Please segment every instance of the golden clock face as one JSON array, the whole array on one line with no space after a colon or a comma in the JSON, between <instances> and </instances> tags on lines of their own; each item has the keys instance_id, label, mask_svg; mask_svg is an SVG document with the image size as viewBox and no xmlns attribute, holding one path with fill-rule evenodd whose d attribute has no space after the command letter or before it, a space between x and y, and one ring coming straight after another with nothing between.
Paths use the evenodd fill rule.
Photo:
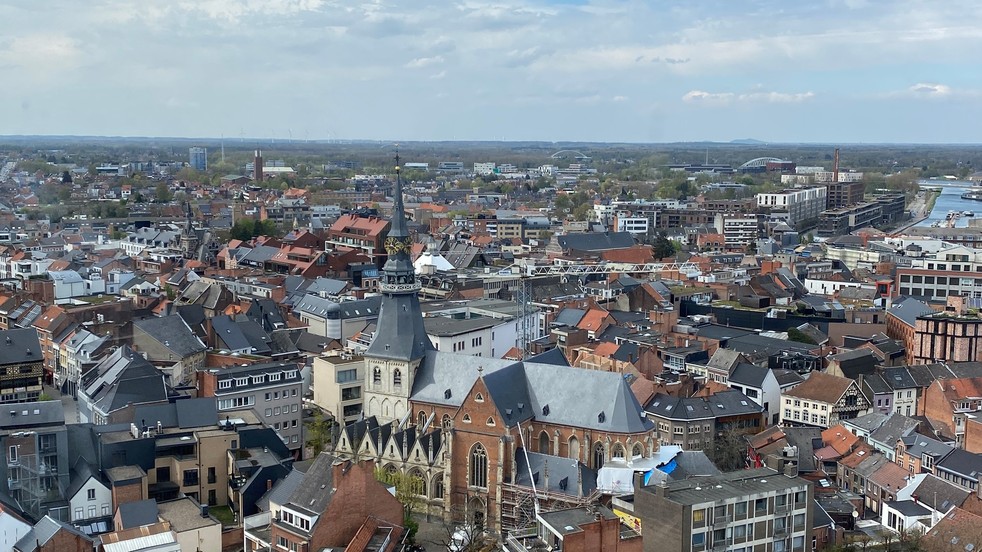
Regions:
<instances>
[{"instance_id":1,"label":"golden clock face","mask_svg":"<svg viewBox=\"0 0 982 552\"><path fill-rule=\"evenodd\" d=\"M385 240L385 249L391 256L400 252L410 252L411 240L407 238L404 241L394 237L390 237Z\"/></svg>"}]
</instances>

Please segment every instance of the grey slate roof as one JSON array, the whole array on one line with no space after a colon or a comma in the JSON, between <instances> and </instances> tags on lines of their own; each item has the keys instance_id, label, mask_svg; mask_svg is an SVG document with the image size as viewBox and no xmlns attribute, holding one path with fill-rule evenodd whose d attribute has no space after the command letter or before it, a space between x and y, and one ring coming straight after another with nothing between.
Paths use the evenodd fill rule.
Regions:
<instances>
[{"instance_id":1,"label":"grey slate roof","mask_svg":"<svg viewBox=\"0 0 982 552\"><path fill-rule=\"evenodd\" d=\"M938 468L978 481L982 472L982 455L969 452L962 449L955 449L936 465Z\"/></svg>"},{"instance_id":2,"label":"grey slate roof","mask_svg":"<svg viewBox=\"0 0 982 552\"><path fill-rule=\"evenodd\" d=\"M931 456L935 459L935 463L944 457L954 449L951 445L917 433L913 433L902 438L908 453L919 458L925 455Z\"/></svg>"},{"instance_id":3,"label":"grey slate roof","mask_svg":"<svg viewBox=\"0 0 982 552\"><path fill-rule=\"evenodd\" d=\"M566 367L570 367L568 360L559 348L554 348L543 353L527 358L526 362L534 363L538 364L559 366Z\"/></svg>"},{"instance_id":4,"label":"grey slate roof","mask_svg":"<svg viewBox=\"0 0 982 552\"><path fill-rule=\"evenodd\" d=\"M885 383L895 390L917 388L917 384L906 367L892 367L883 369L882 376Z\"/></svg>"},{"instance_id":5,"label":"grey slate roof","mask_svg":"<svg viewBox=\"0 0 982 552\"><path fill-rule=\"evenodd\" d=\"M335 483L333 479L333 465L335 457L326 453L321 453L304 475L302 483L298 486L290 496L288 503L317 514L323 513L333 498Z\"/></svg>"},{"instance_id":6,"label":"grey slate roof","mask_svg":"<svg viewBox=\"0 0 982 552\"><path fill-rule=\"evenodd\" d=\"M559 312L554 320L554 323L570 326L576 326L587 312L583 309L569 308L564 308Z\"/></svg>"},{"instance_id":7,"label":"grey slate roof","mask_svg":"<svg viewBox=\"0 0 982 552\"><path fill-rule=\"evenodd\" d=\"M888 417L886 414L879 412L873 412L868 414L851 419L843 420L843 423L857 427L868 432L871 432L880 427Z\"/></svg>"},{"instance_id":8,"label":"grey slate roof","mask_svg":"<svg viewBox=\"0 0 982 552\"><path fill-rule=\"evenodd\" d=\"M529 362L516 363L508 360L459 355L432 350L427 352L415 374L412 401L458 407L472 388L481 368L485 382L504 422L509 426L530 416L541 417L544 406L549 405L549 414L543 417L552 423L619 433L634 433L648 431L653 426L645 417L627 382L620 374ZM495 372L506 369L505 375L493 376Z\"/></svg>"},{"instance_id":9,"label":"grey slate roof","mask_svg":"<svg viewBox=\"0 0 982 552\"><path fill-rule=\"evenodd\" d=\"M633 235L628 232L592 232L590 233L573 233L557 236L557 240L560 247L564 250L572 250L592 252L601 251L612 249L628 248L635 245L635 241Z\"/></svg>"},{"instance_id":10,"label":"grey slate roof","mask_svg":"<svg viewBox=\"0 0 982 552\"><path fill-rule=\"evenodd\" d=\"M971 492L931 474L926 474L925 478L912 490L912 496L917 496L919 501L935 508L940 512L945 513L955 507L961 507L971 494Z\"/></svg>"},{"instance_id":11,"label":"grey slate roof","mask_svg":"<svg viewBox=\"0 0 982 552\"><path fill-rule=\"evenodd\" d=\"M263 497L257 504L258 508L262 511L270 511L270 503L274 504L281 505L289 500L289 499L300 485L303 480L305 472L299 470L297 465L294 463L294 469L282 479L267 493Z\"/></svg>"},{"instance_id":12,"label":"grey slate roof","mask_svg":"<svg viewBox=\"0 0 982 552\"><path fill-rule=\"evenodd\" d=\"M370 357L404 361L414 361L422 358L434 348L422 322L422 312L416 294L392 293L384 295L378 308L377 330L365 353L365 357Z\"/></svg>"},{"instance_id":13,"label":"grey slate roof","mask_svg":"<svg viewBox=\"0 0 982 552\"><path fill-rule=\"evenodd\" d=\"M5 413L0 418L0 430L9 431L27 427L38 427L65 424L64 408L60 401L39 401L24 403L12 403L4 405L3 411L8 410L16 414L10 417Z\"/></svg>"},{"instance_id":14,"label":"grey slate roof","mask_svg":"<svg viewBox=\"0 0 982 552\"><path fill-rule=\"evenodd\" d=\"M870 439L877 442L886 444L892 448L901 438L914 432L920 423L916 420L908 417L896 412L892 412L884 422L870 434Z\"/></svg>"},{"instance_id":15,"label":"grey slate roof","mask_svg":"<svg viewBox=\"0 0 982 552\"><path fill-rule=\"evenodd\" d=\"M907 517L920 517L930 515L930 511L912 500L907 500L903 501L889 501L884 504L897 511Z\"/></svg>"},{"instance_id":16,"label":"grey slate roof","mask_svg":"<svg viewBox=\"0 0 982 552\"><path fill-rule=\"evenodd\" d=\"M71 525L53 518L48 515L45 515L13 546L20 552L33 552L41 549L46 546L51 539L60 531L64 530L80 539L84 541L89 541L94 548L95 544L94 540Z\"/></svg>"},{"instance_id":17,"label":"grey slate roof","mask_svg":"<svg viewBox=\"0 0 982 552\"><path fill-rule=\"evenodd\" d=\"M917 317L935 312L927 303L916 298L910 297L898 297L892 304L888 312L909 326L914 327Z\"/></svg>"},{"instance_id":18,"label":"grey slate roof","mask_svg":"<svg viewBox=\"0 0 982 552\"><path fill-rule=\"evenodd\" d=\"M769 369L752 364L741 362L736 365L730 373L728 378L729 382L760 389L769 373Z\"/></svg>"},{"instance_id":19,"label":"grey slate roof","mask_svg":"<svg viewBox=\"0 0 982 552\"><path fill-rule=\"evenodd\" d=\"M681 452L675 456L676 467L668 476L668 481L678 481L687 479L693 477L718 476L723 474L703 451L693 450Z\"/></svg>"},{"instance_id":20,"label":"grey slate roof","mask_svg":"<svg viewBox=\"0 0 982 552\"><path fill-rule=\"evenodd\" d=\"M117 508L122 529L127 529L149 525L157 523L159 514L156 501L152 499L122 503Z\"/></svg>"},{"instance_id":21,"label":"grey slate roof","mask_svg":"<svg viewBox=\"0 0 982 552\"><path fill-rule=\"evenodd\" d=\"M39 361L43 359L37 331L33 328L24 328L0 331L0 365Z\"/></svg>"},{"instance_id":22,"label":"grey slate roof","mask_svg":"<svg viewBox=\"0 0 982 552\"><path fill-rule=\"evenodd\" d=\"M225 345L221 348L235 351L240 350L250 351L251 345L239 326L229 315L221 315L211 319L212 327L216 337Z\"/></svg>"},{"instance_id":23,"label":"grey slate roof","mask_svg":"<svg viewBox=\"0 0 982 552\"><path fill-rule=\"evenodd\" d=\"M516 473L516 484L531 487L530 476L534 479L535 489L582 497L588 496L596 489L597 481L597 473L583 464L574 459L560 457L528 451L526 460L526 451L520 448L515 451Z\"/></svg>"},{"instance_id":24,"label":"grey slate roof","mask_svg":"<svg viewBox=\"0 0 982 552\"><path fill-rule=\"evenodd\" d=\"M106 414L124 407L129 404L164 401L168 396L163 374L148 361L124 345L108 356L82 376L82 388L93 404Z\"/></svg>"},{"instance_id":25,"label":"grey slate roof","mask_svg":"<svg viewBox=\"0 0 982 552\"><path fill-rule=\"evenodd\" d=\"M133 321L134 326L138 328L173 352L181 358L204 352L207 348L194 333L181 316L175 314L170 316L149 318Z\"/></svg>"},{"instance_id":26,"label":"grey slate roof","mask_svg":"<svg viewBox=\"0 0 982 552\"><path fill-rule=\"evenodd\" d=\"M696 420L738 415L758 413L762 413L762 408L736 389L716 393L709 397L676 397L660 393L651 400L645 409L651 415L659 418L677 420Z\"/></svg>"}]
</instances>

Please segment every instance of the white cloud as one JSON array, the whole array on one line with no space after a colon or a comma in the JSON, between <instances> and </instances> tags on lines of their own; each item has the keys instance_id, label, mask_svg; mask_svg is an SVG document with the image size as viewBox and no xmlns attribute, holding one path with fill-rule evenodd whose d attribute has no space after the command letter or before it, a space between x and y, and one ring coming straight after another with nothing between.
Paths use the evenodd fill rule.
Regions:
<instances>
[{"instance_id":1,"label":"white cloud","mask_svg":"<svg viewBox=\"0 0 982 552\"><path fill-rule=\"evenodd\" d=\"M45 74L73 67L81 57L80 48L76 40L66 36L55 34L31 34L18 36L9 40L6 44L0 43L0 66L11 66L18 67L32 74Z\"/></svg>"},{"instance_id":2,"label":"white cloud","mask_svg":"<svg viewBox=\"0 0 982 552\"><path fill-rule=\"evenodd\" d=\"M404 65L408 68L423 68L429 66L438 64L442 64L445 60L443 56L436 56L432 57L424 57L416 58L412 60Z\"/></svg>"},{"instance_id":3,"label":"white cloud","mask_svg":"<svg viewBox=\"0 0 982 552\"><path fill-rule=\"evenodd\" d=\"M908 88L908 91L918 96L938 97L951 95L952 91L951 87L947 85L935 83L918 83Z\"/></svg>"},{"instance_id":4,"label":"white cloud","mask_svg":"<svg viewBox=\"0 0 982 552\"><path fill-rule=\"evenodd\" d=\"M792 93L786 93L770 91L759 91L738 94L731 92L708 92L700 90L691 90L682 96L682 101L689 103L699 103L719 105L734 102L786 103L796 103L810 100L816 95L812 92Z\"/></svg>"}]
</instances>

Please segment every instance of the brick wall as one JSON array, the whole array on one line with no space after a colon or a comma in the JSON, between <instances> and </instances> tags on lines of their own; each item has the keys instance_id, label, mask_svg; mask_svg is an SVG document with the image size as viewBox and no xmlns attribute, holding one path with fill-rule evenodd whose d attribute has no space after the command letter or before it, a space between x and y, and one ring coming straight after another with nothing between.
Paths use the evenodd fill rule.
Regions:
<instances>
[{"instance_id":1,"label":"brick wall","mask_svg":"<svg viewBox=\"0 0 982 552\"><path fill-rule=\"evenodd\" d=\"M923 415L933 421L940 422L945 426L952 436L954 435L953 416L953 412L949 401L942 390L943 380L932 383L926 389L922 401L920 401L923 405Z\"/></svg>"},{"instance_id":2,"label":"brick wall","mask_svg":"<svg viewBox=\"0 0 982 552\"><path fill-rule=\"evenodd\" d=\"M335 496L320 519L324 521L313 529L310 550L321 550L328 547L344 547L350 542L369 515L387 523L402 526L404 515L402 506L375 477L373 462L350 463L345 462L333 465L334 475L333 479L337 487Z\"/></svg>"},{"instance_id":3,"label":"brick wall","mask_svg":"<svg viewBox=\"0 0 982 552\"><path fill-rule=\"evenodd\" d=\"M92 552L93 548L93 544L90 540L61 529L39 548L39 552Z\"/></svg>"},{"instance_id":4,"label":"brick wall","mask_svg":"<svg viewBox=\"0 0 982 552\"><path fill-rule=\"evenodd\" d=\"M114 512L121 504L143 500L147 498L146 486L144 481L139 481L129 484L113 485L111 491Z\"/></svg>"},{"instance_id":5,"label":"brick wall","mask_svg":"<svg viewBox=\"0 0 982 552\"><path fill-rule=\"evenodd\" d=\"M973 419L966 417L965 431L963 448L968 452L977 453L982 453L982 422L977 419Z\"/></svg>"}]
</instances>

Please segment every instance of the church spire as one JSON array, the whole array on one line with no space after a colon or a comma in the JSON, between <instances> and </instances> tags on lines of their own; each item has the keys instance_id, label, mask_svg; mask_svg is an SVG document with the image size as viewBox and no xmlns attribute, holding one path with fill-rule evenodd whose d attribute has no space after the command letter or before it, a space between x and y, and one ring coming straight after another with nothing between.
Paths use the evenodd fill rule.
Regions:
<instances>
[{"instance_id":1,"label":"church spire","mask_svg":"<svg viewBox=\"0 0 982 552\"><path fill-rule=\"evenodd\" d=\"M397 149L395 156L395 169L396 181L393 196L394 201L392 218L388 236L398 238L409 238L410 236L406 219L403 198L403 191L401 177L401 172L400 157Z\"/></svg>"},{"instance_id":2,"label":"church spire","mask_svg":"<svg viewBox=\"0 0 982 552\"><path fill-rule=\"evenodd\" d=\"M412 237L409 231L402 194L402 189L398 152L396 158L396 182L394 190L392 219L385 243L387 258L382 270L379 286L383 296L374 338L365 353L366 357L375 357L393 360L412 361L420 359L432 346L425 332L418 296L420 285L415 276L415 271L411 257Z\"/></svg>"}]
</instances>

